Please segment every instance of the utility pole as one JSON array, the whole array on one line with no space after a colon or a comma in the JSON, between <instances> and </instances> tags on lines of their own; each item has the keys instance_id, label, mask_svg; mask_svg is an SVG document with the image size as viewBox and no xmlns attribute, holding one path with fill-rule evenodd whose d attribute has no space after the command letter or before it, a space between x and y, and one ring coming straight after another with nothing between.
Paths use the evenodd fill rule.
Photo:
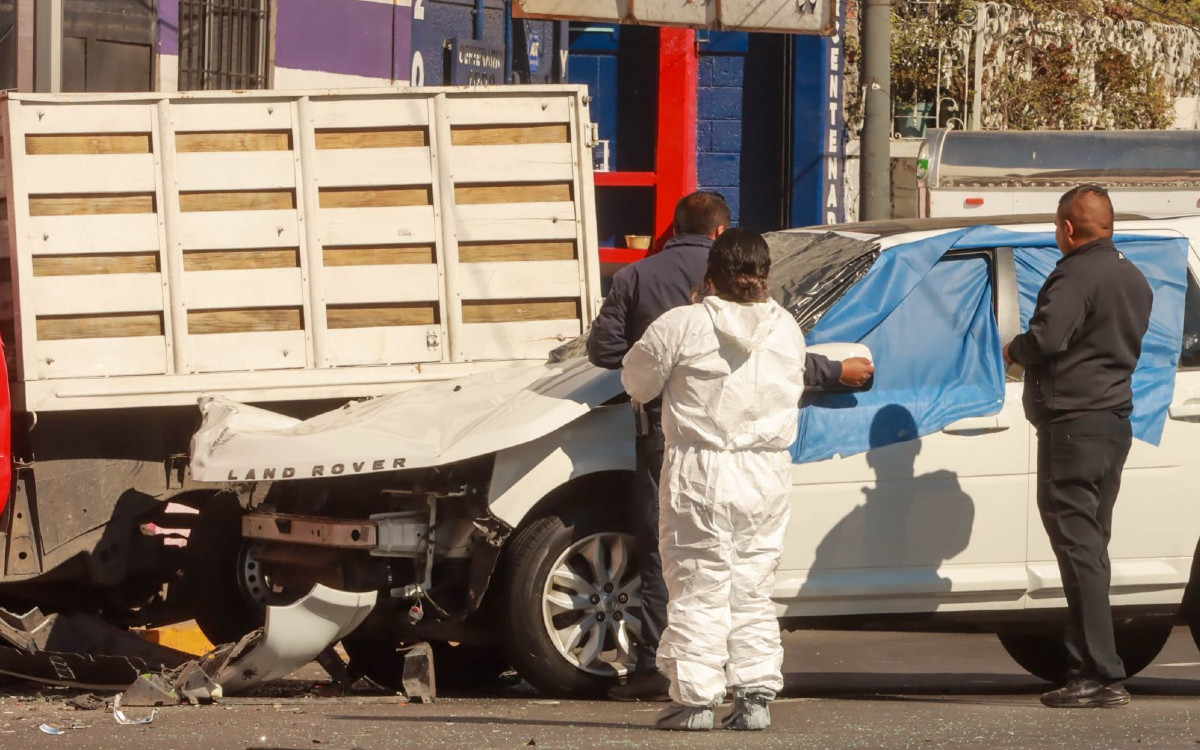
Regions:
<instances>
[{"instance_id":1,"label":"utility pole","mask_svg":"<svg viewBox=\"0 0 1200 750\"><path fill-rule=\"evenodd\" d=\"M23 92L34 92L35 44L35 6L36 0L16 0L16 89Z\"/></svg>"},{"instance_id":2,"label":"utility pole","mask_svg":"<svg viewBox=\"0 0 1200 750\"><path fill-rule=\"evenodd\" d=\"M865 90L864 122L861 135L860 188L860 220L882 220L891 218L890 153L891 107L890 83L891 33L891 0L863 0L863 34L862 79Z\"/></svg>"},{"instance_id":3,"label":"utility pole","mask_svg":"<svg viewBox=\"0 0 1200 750\"><path fill-rule=\"evenodd\" d=\"M35 79L35 89L40 92L60 93L62 83L63 0L37 0L36 8Z\"/></svg>"}]
</instances>

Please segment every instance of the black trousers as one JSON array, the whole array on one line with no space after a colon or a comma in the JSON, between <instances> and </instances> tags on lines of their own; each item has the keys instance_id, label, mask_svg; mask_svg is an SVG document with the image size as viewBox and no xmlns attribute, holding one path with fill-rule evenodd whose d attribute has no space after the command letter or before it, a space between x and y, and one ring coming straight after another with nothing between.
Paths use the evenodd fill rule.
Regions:
<instances>
[{"instance_id":1,"label":"black trousers","mask_svg":"<svg viewBox=\"0 0 1200 750\"><path fill-rule=\"evenodd\" d=\"M1112 412L1095 412L1074 418L1038 426L1038 506L1061 572L1069 612L1066 639L1070 675L1109 682L1125 679L1125 668L1116 652L1109 595L1111 570L1108 552L1113 510L1121 482L1122 470L1131 446L1131 429L1129 420Z\"/></svg>"},{"instance_id":2,"label":"black trousers","mask_svg":"<svg viewBox=\"0 0 1200 750\"><path fill-rule=\"evenodd\" d=\"M633 522L636 548L634 557L640 574L642 603L641 641L638 645L636 671L654 670L656 653L666 624L668 595L663 575L661 557L659 551L659 480L662 470L664 451L664 439L661 423L658 419L651 419L650 434L636 437L636 470L633 489Z\"/></svg>"}]
</instances>

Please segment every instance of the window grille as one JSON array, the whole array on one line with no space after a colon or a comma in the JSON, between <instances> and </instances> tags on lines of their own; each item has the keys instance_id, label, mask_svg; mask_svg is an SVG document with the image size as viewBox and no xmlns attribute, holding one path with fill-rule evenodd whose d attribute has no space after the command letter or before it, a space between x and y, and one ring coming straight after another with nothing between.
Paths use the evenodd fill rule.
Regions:
<instances>
[{"instance_id":1,"label":"window grille","mask_svg":"<svg viewBox=\"0 0 1200 750\"><path fill-rule=\"evenodd\" d=\"M179 86L181 90L228 89L265 89L268 82L268 55L270 40L270 0L180 0L180 21Z\"/></svg>"}]
</instances>

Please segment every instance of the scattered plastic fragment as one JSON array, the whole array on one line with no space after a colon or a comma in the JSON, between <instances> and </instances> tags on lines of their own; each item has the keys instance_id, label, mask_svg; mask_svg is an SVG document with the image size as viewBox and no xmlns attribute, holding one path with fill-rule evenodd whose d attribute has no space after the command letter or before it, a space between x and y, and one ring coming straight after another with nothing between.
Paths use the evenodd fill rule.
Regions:
<instances>
[{"instance_id":1,"label":"scattered plastic fragment","mask_svg":"<svg viewBox=\"0 0 1200 750\"><path fill-rule=\"evenodd\" d=\"M125 714L121 708L120 703L121 696L119 695L114 699L113 710L114 719L121 725L143 725L151 723L155 717L157 709L151 709L149 715L135 719L131 719Z\"/></svg>"},{"instance_id":2,"label":"scattered plastic fragment","mask_svg":"<svg viewBox=\"0 0 1200 750\"><path fill-rule=\"evenodd\" d=\"M39 728L42 732L51 735L59 735L64 734L65 730L62 726L55 724L50 724L44 723L39 726Z\"/></svg>"}]
</instances>

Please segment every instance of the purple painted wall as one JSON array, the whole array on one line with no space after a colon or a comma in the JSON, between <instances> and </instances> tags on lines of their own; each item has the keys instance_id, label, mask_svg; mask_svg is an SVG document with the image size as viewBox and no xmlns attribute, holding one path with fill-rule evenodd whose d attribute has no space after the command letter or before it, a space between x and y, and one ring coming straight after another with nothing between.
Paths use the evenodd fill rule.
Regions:
<instances>
[{"instance_id":1,"label":"purple painted wall","mask_svg":"<svg viewBox=\"0 0 1200 750\"><path fill-rule=\"evenodd\" d=\"M402 29L397 6L361 0L289 0L278 4L275 62L278 67L381 78L391 78L393 71L393 44L397 35L404 39L405 47L411 44L411 8L406 8L409 20Z\"/></svg>"},{"instance_id":2,"label":"purple painted wall","mask_svg":"<svg viewBox=\"0 0 1200 750\"><path fill-rule=\"evenodd\" d=\"M159 0L157 9L158 17L158 50L160 54L178 55L179 51L179 0Z\"/></svg>"}]
</instances>

